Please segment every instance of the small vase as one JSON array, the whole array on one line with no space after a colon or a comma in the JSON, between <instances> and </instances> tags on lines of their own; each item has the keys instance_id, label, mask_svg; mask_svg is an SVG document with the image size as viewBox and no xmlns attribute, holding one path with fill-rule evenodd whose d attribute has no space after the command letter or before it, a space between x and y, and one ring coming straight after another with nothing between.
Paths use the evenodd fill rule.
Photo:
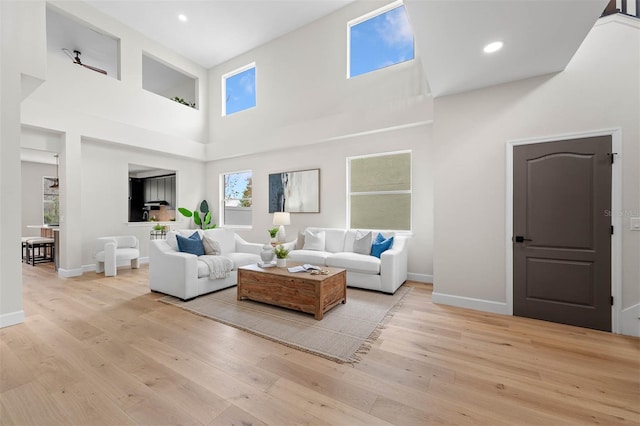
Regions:
<instances>
[{"instance_id":1,"label":"small vase","mask_svg":"<svg viewBox=\"0 0 640 426\"><path fill-rule=\"evenodd\" d=\"M274 247L277 245L278 241L279 240L275 237L272 237L270 240L271 246Z\"/></svg>"},{"instance_id":2,"label":"small vase","mask_svg":"<svg viewBox=\"0 0 640 426\"><path fill-rule=\"evenodd\" d=\"M278 258L276 261L277 268L278 267L286 267L286 258Z\"/></svg>"},{"instance_id":3,"label":"small vase","mask_svg":"<svg viewBox=\"0 0 640 426\"><path fill-rule=\"evenodd\" d=\"M265 263L270 263L273 259L275 255L273 251L273 247L269 244L265 244L262 249L261 253L260 254L261 260Z\"/></svg>"}]
</instances>

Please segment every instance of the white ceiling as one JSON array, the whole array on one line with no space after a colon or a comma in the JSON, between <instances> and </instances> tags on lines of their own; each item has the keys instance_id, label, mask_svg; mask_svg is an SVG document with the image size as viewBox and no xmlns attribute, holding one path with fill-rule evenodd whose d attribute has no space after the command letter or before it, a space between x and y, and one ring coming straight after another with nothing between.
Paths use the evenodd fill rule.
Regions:
<instances>
[{"instance_id":1,"label":"white ceiling","mask_svg":"<svg viewBox=\"0 0 640 426\"><path fill-rule=\"evenodd\" d=\"M432 95L436 97L560 71L564 69L605 7L608 0L404 0L416 39L417 49L422 61ZM497 40L504 42L503 49L491 55L483 53L484 45Z\"/></svg>"},{"instance_id":2,"label":"white ceiling","mask_svg":"<svg viewBox=\"0 0 640 426\"><path fill-rule=\"evenodd\" d=\"M138 0L121 1L85 0L88 4L113 17L159 43L205 67L210 68L318 19L354 1L352 0L226 0L192 1L158 0L154 1ZM187 23L178 20L178 14L184 14L188 19Z\"/></svg>"},{"instance_id":3,"label":"white ceiling","mask_svg":"<svg viewBox=\"0 0 640 426\"><path fill-rule=\"evenodd\" d=\"M434 97L457 93L521 79L560 71L564 69L605 7L607 0L404 0L415 36L417 52L423 64L428 84ZM353 0L212 0L208 1L142 0L84 0L89 4L140 32L159 43L208 68L214 66L315 20L349 4ZM504 49L488 56L482 51L483 45L496 40L504 41ZM188 22L180 22L177 17L181 13L188 17Z\"/></svg>"}]
</instances>

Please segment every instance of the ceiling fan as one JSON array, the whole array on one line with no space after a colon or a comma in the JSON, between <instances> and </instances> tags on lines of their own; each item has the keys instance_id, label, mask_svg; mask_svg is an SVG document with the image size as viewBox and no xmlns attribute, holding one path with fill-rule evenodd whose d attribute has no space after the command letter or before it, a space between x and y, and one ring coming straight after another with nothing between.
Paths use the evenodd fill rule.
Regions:
<instances>
[{"instance_id":1,"label":"ceiling fan","mask_svg":"<svg viewBox=\"0 0 640 426\"><path fill-rule=\"evenodd\" d=\"M73 53L68 49L66 48L62 48L63 52L69 56L75 64L77 64L94 71L102 74L107 75L107 71L103 70L99 68L88 65L82 63L80 59L81 52L77 50L74 50Z\"/></svg>"}]
</instances>

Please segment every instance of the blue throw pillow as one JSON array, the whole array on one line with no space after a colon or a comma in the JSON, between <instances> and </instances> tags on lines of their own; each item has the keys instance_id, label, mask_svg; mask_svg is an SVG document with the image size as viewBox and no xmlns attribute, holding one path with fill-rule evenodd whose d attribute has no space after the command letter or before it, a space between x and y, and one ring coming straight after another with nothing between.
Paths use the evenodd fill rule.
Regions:
<instances>
[{"instance_id":1,"label":"blue throw pillow","mask_svg":"<svg viewBox=\"0 0 640 426\"><path fill-rule=\"evenodd\" d=\"M176 235L178 250L182 252L193 254L199 256L205 254L204 247L199 235L197 231L187 238L180 235Z\"/></svg>"},{"instance_id":2,"label":"blue throw pillow","mask_svg":"<svg viewBox=\"0 0 640 426\"><path fill-rule=\"evenodd\" d=\"M393 236L385 240L382 234L378 234L372 245L371 250L371 255L380 258L381 254L385 251L391 248L393 244L394 238Z\"/></svg>"}]
</instances>

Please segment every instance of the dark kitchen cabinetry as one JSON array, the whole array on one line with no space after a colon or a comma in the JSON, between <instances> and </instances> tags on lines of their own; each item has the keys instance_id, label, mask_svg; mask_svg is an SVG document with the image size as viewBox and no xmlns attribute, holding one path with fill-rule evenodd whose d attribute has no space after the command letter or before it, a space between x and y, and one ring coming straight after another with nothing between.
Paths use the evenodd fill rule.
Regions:
<instances>
[{"instance_id":1,"label":"dark kitchen cabinetry","mask_svg":"<svg viewBox=\"0 0 640 426\"><path fill-rule=\"evenodd\" d=\"M175 209L176 195L176 178L175 174L149 177L129 177L129 222L141 222L156 218L155 220L173 220L174 214L170 212Z\"/></svg>"},{"instance_id":2,"label":"dark kitchen cabinetry","mask_svg":"<svg viewBox=\"0 0 640 426\"><path fill-rule=\"evenodd\" d=\"M145 200L145 192L144 183L145 179L137 178L129 178L129 222L136 222L143 221L143 211Z\"/></svg>"},{"instance_id":3,"label":"dark kitchen cabinetry","mask_svg":"<svg viewBox=\"0 0 640 426\"><path fill-rule=\"evenodd\" d=\"M146 178L144 184L144 192L145 202L162 201L166 201L169 206L175 206L175 175L170 175L166 176L162 176L150 178Z\"/></svg>"}]
</instances>

